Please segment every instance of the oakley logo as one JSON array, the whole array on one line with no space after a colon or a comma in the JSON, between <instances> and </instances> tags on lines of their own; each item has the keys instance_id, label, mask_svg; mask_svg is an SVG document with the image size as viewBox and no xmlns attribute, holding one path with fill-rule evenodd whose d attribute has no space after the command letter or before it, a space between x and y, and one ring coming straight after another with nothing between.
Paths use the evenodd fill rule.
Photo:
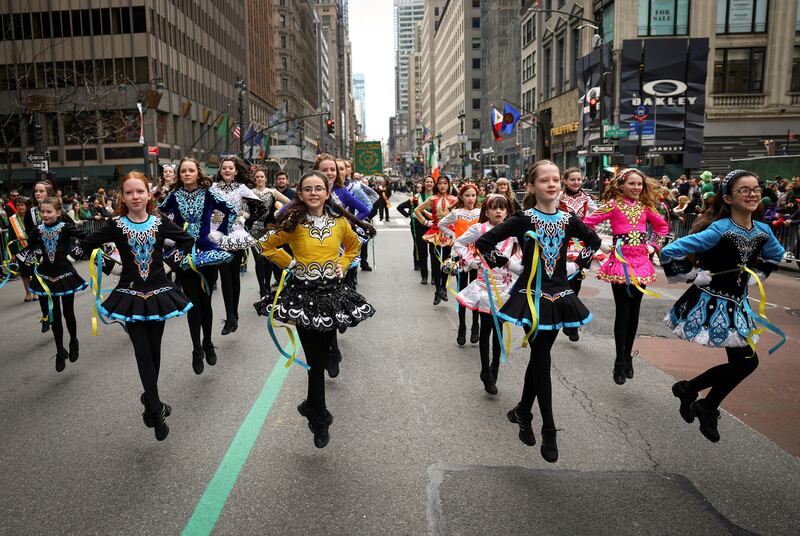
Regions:
<instances>
[{"instance_id":1,"label":"oakley logo","mask_svg":"<svg viewBox=\"0 0 800 536\"><path fill-rule=\"evenodd\" d=\"M671 97L685 93L689 87L684 82L668 79L662 79L649 82L644 84L642 87L643 92L658 97ZM669 84L673 86L673 91L665 92L656 90L656 86L661 85L662 84Z\"/></svg>"}]
</instances>

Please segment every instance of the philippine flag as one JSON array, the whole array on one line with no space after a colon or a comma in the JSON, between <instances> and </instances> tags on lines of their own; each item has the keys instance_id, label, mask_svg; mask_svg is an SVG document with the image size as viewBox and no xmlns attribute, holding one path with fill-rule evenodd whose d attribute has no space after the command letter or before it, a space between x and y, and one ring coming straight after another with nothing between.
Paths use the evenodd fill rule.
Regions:
<instances>
[{"instance_id":1,"label":"philippine flag","mask_svg":"<svg viewBox=\"0 0 800 536\"><path fill-rule=\"evenodd\" d=\"M500 131L503 126L503 115L496 108L492 107L491 112L490 122L492 126L492 130L495 138L498 141L502 140L502 136L500 135Z\"/></svg>"}]
</instances>

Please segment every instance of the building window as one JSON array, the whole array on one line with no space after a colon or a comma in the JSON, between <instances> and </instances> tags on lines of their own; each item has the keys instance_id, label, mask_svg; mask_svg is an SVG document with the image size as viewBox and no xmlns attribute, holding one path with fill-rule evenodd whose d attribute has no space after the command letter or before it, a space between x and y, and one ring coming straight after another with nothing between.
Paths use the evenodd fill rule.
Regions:
<instances>
[{"instance_id":1,"label":"building window","mask_svg":"<svg viewBox=\"0 0 800 536\"><path fill-rule=\"evenodd\" d=\"M763 92L763 78L765 62L765 54L766 48L739 48L717 49L714 67L714 93L758 93Z\"/></svg>"},{"instance_id":2,"label":"building window","mask_svg":"<svg viewBox=\"0 0 800 536\"><path fill-rule=\"evenodd\" d=\"M473 17L472 20L472 27L473 29L477 29L480 28L480 17Z\"/></svg>"},{"instance_id":3,"label":"building window","mask_svg":"<svg viewBox=\"0 0 800 536\"><path fill-rule=\"evenodd\" d=\"M688 35L689 12L690 11L689 0L639 0L638 9L638 36Z\"/></svg>"},{"instance_id":4,"label":"building window","mask_svg":"<svg viewBox=\"0 0 800 536\"><path fill-rule=\"evenodd\" d=\"M474 90L478 90L481 88L480 79L481 78L473 78L472 81L472 89Z\"/></svg>"},{"instance_id":5,"label":"building window","mask_svg":"<svg viewBox=\"0 0 800 536\"><path fill-rule=\"evenodd\" d=\"M481 62L480 58L473 58L472 61L472 68L475 69L480 69L481 67L480 62L481 64Z\"/></svg>"},{"instance_id":6,"label":"building window","mask_svg":"<svg viewBox=\"0 0 800 536\"><path fill-rule=\"evenodd\" d=\"M481 106L481 100L479 99L472 99L472 109L475 110L480 110Z\"/></svg>"},{"instance_id":7,"label":"building window","mask_svg":"<svg viewBox=\"0 0 800 536\"><path fill-rule=\"evenodd\" d=\"M475 8L480 8L480 0L472 0L472 7Z\"/></svg>"},{"instance_id":8,"label":"building window","mask_svg":"<svg viewBox=\"0 0 800 536\"><path fill-rule=\"evenodd\" d=\"M544 86L544 100L551 98L552 86L552 51L549 46L544 49L544 64L543 68L544 80L543 82Z\"/></svg>"},{"instance_id":9,"label":"building window","mask_svg":"<svg viewBox=\"0 0 800 536\"><path fill-rule=\"evenodd\" d=\"M535 17L531 16L523 25L522 34L523 40L522 45L524 47L531 43L535 37Z\"/></svg>"},{"instance_id":10,"label":"building window","mask_svg":"<svg viewBox=\"0 0 800 536\"><path fill-rule=\"evenodd\" d=\"M565 74L565 44L564 37L562 36L558 38L556 45L556 69L557 67L556 76L556 94L561 94L564 90L565 82L564 78Z\"/></svg>"},{"instance_id":11,"label":"building window","mask_svg":"<svg viewBox=\"0 0 800 536\"><path fill-rule=\"evenodd\" d=\"M281 69L285 69L284 70L288 68L287 63L288 65L287 59L285 56L281 56L280 60L281 64Z\"/></svg>"},{"instance_id":12,"label":"building window","mask_svg":"<svg viewBox=\"0 0 800 536\"><path fill-rule=\"evenodd\" d=\"M281 78L281 89L284 91L288 91L288 79L286 78Z\"/></svg>"},{"instance_id":13,"label":"building window","mask_svg":"<svg viewBox=\"0 0 800 536\"><path fill-rule=\"evenodd\" d=\"M286 27L286 19L285 15L281 15L283 14L279 15L279 23L280 27Z\"/></svg>"},{"instance_id":14,"label":"building window","mask_svg":"<svg viewBox=\"0 0 800 536\"><path fill-rule=\"evenodd\" d=\"M717 34L750 33L761 33L766 32L767 28L768 0L717 0Z\"/></svg>"},{"instance_id":15,"label":"building window","mask_svg":"<svg viewBox=\"0 0 800 536\"><path fill-rule=\"evenodd\" d=\"M795 28L796 32L800 32L800 0L798 0L797 4L796 23Z\"/></svg>"},{"instance_id":16,"label":"building window","mask_svg":"<svg viewBox=\"0 0 800 536\"><path fill-rule=\"evenodd\" d=\"M795 46L792 64L790 91L795 92L800 92L800 47Z\"/></svg>"},{"instance_id":17,"label":"building window","mask_svg":"<svg viewBox=\"0 0 800 536\"><path fill-rule=\"evenodd\" d=\"M473 118L472 121L472 129L476 130L480 130L481 126L481 120L478 118Z\"/></svg>"},{"instance_id":18,"label":"building window","mask_svg":"<svg viewBox=\"0 0 800 536\"><path fill-rule=\"evenodd\" d=\"M581 56L581 30L574 28L572 31L572 59L570 62L570 89L577 87L577 79L576 62Z\"/></svg>"},{"instance_id":19,"label":"building window","mask_svg":"<svg viewBox=\"0 0 800 536\"><path fill-rule=\"evenodd\" d=\"M280 38L280 42L279 40L280 45L279 48L287 48L286 36L285 35L281 35Z\"/></svg>"},{"instance_id":20,"label":"building window","mask_svg":"<svg viewBox=\"0 0 800 536\"><path fill-rule=\"evenodd\" d=\"M604 43L613 43L614 37L614 4L612 3L605 7L599 12L595 14L595 20L602 20L603 34Z\"/></svg>"},{"instance_id":21,"label":"building window","mask_svg":"<svg viewBox=\"0 0 800 536\"><path fill-rule=\"evenodd\" d=\"M473 38L472 41L472 48L473 50L478 49L480 49L481 43L480 38Z\"/></svg>"}]
</instances>

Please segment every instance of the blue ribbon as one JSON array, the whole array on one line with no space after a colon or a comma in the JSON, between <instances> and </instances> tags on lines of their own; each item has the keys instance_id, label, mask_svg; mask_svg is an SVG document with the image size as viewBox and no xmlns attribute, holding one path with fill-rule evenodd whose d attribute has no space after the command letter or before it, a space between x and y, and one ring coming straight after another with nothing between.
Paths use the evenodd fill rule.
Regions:
<instances>
[{"instance_id":1,"label":"blue ribbon","mask_svg":"<svg viewBox=\"0 0 800 536\"><path fill-rule=\"evenodd\" d=\"M779 328L753 311L749 303L747 296L745 295L743 302L744 309L754 321L762 325L779 336L782 340L767 352L770 355L777 351L786 341L786 334Z\"/></svg>"},{"instance_id":2,"label":"blue ribbon","mask_svg":"<svg viewBox=\"0 0 800 536\"><path fill-rule=\"evenodd\" d=\"M486 284L490 307L497 337L501 348L501 362L505 363L507 359L505 348L502 339L502 329L498 319L496 307L492 294L494 293L490 282L488 270L484 267L483 272L483 276Z\"/></svg>"}]
</instances>

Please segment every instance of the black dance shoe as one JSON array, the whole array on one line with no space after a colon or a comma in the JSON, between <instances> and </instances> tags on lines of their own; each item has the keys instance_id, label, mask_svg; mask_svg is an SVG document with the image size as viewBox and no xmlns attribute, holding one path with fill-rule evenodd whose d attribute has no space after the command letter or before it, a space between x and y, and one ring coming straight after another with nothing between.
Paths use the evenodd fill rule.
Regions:
<instances>
[{"instance_id":1,"label":"black dance shoe","mask_svg":"<svg viewBox=\"0 0 800 536\"><path fill-rule=\"evenodd\" d=\"M626 365L625 374L627 379L634 379L633 359L639 356L638 350L632 353L632 355L626 358Z\"/></svg>"},{"instance_id":2,"label":"black dance shoe","mask_svg":"<svg viewBox=\"0 0 800 536\"><path fill-rule=\"evenodd\" d=\"M336 378L339 374L340 370L339 367L342 357L340 350L337 348L332 350L328 360L328 364L327 368L328 374L330 378Z\"/></svg>"},{"instance_id":3,"label":"black dance shoe","mask_svg":"<svg viewBox=\"0 0 800 536\"><path fill-rule=\"evenodd\" d=\"M447 288L442 288L441 291L441 299L446 302L449 301L448 293Z\"/></svg>"},{"instance_id":4,"label":"black dance shoe","mask_svg":"<svg viewBox=\"0 0 800 536\"><path fill-rule=\"evenodd\" d=\"M298 412L304 417L308 419L308 426L314 435L314 443L317 448L324 448L328 443L330 438L329 433L329 427L333 421L333 416L326 408L321 415L307 406L307 402L304 401L297 406Z\"/></svg>"},{"instance_id":5,"label":"black dance shoe","mask_svg":"<svg viewBox=\"0 0 800 536\"><path fill-rule=\"evenodd\" d=\"M466 342L466 327L464 326L459 326L457 334L456 343L457 341L458 346L464 346Z\"/></svg>"},{"instance_id":6,"label":"black dance shoe","mask_svg":"<svg viewBox=\"0 0 800 536\"><path fill-rule=\"evenodd\" d=\"M231 320L225 320L221 335L227 335L234 332L238 329L238 319L236 318Z\"/></svg>"},{"instance_id":7,"label":"black dance shoe","mask_svg":"<svg viewBox=\"0 0 800 536\"><path fill-rule=\"evenodd\" d=\"M700 423L699 428L702 435L712 442L717 442L721 439L718 430L718 421L720 417L720 410L711 410L706 408L702 405L703 399L692 402L689 408L692 416L698 418Z\"/></svg>"},{"instance_id":8,"label":"black dance shoe","mask_svg":"<svg viewBox=\"0 0 800 536\"><path fill-rule=\"evenodd\" d=\"M578 328L564 328L563 330L564 332L568 337L571 342L578 342L579 340L579 335Z\"/></svg>"},{"instance_id":9,"label":"black dance shoe","mask_svg":"<svg viewBox=\"0 0 800 536\"><path fill-rule=\"evenodd\" d=\"M360 265L360 269L363 271L369 272L373 271L372 267L367 263L363 263Z\"/></svg>"},{"instance_id":10,"label":"black dance shoe","mask_svg":"<svg viewBox=\"0 0 800 536\"><path fill-rule=\"evenodd\" d=\"M625 364L615 364L613 371L613 378L614 382L618 385L624 385L626 382L626 368Z\"/></svg>"},{"instance_id":11,"label":"black dance shoe","mask_svg":"<svg viewBox=\"0 0 800 536\"><path fill-rule=\"evenodd\" d=\"M216 348L212 342L208 342L203 344L203 350L205 355L205 359L206 363L210 366L216 365L217 361L217 356L215 351L215 347Z\"/></svg>"},{"instance_id":12,"label":"black dance shoe","mask_svg":"<svg viewBox=\"0 0 800 536\"><path fill-rule=\"evenodd\" d=\"M413 269L414 271L418 271L420 270L419 265L417 265L415 264Z\"/></svg>"},{"instance_id":13,"label":"black dance shoe","mask_svg":"<svg viewBox=\"0 0 800 536\"><path fill-rule=\"evenodd\" d=\"M485 391L492 395L496 395L498 392L498 390L495 383L495 379L490 372L481 372L480 378L483 383Z\"/></svg>"},{"instance_id":14,"label":"black dance shoe","mask_svg":"<svg viewBox=\"0 0 800 536\"><path fill-rule=\"evenodd\" d=\"M47 319L42 318L40 321L41 325L41 333L45 333L49 331L50 329L50 325Z\"/></svg>"},{"instance_id":15,"label":"black dance shoe","mask_svg":"<svg viewBox=\"0 0 800 536\"><path fill-rule=\"evenodd\" d=\"M692 403L698 398L698 392L693 392L689 389L687 381L679 381L672 385L672 392L674 396L680 399L680 403L679 412L682 418L688 423L694 422L694 417L691 412L690 407Z\"/></svg>"},{"instance_id":16,"label":"black dance shoe","mask_svg":"<svg viewBox=\"0 0 800 536\"><path fill-rule=\"evenodd\" d=\"M140 403L144 406L144 410L142 414L143 422L147 428L152 428L155 426L153 415L147 410L147 406L145 396L143 392L140 397ZM165 403L163 403L165 410L165 417L170 416L171 412L171 406Z\"/></svg>"},{"instance_id":17,"label":"black dance shoe","mask_svg":"<svg viewBox=\"0 0 800 536\"><path fill-rule=\"evenodd\" d=\"M508 420L513 423L517 424L519 427L519 439L525 444L529 446L534 446L536 442L531 423L532 423L532 414L523 417L519 412L518 406L516 406L507 413Z\"/></svg>"},{"instance_id":18,"label":"black dance shoe","mask_svg":"<svg viewBox=\"0 0 800 536\"><path fill-rule=\"evenodd\" d=\"M169 433L169 428L165 421L167 415L170 415L167 412L168 405L161 403L161 407L156 411L147 411L149 419L152 419L155 437L157 441L163 441Z\"/></svg>"},{"instance_id":19,"label":"black dance shoe","mask_svg":"<svg viewBox=\"0 0 800 536\"><path fill-rule=\"evenodd\" d=\"M192 350L192 367L195 373L195 374L199 375L203 373L204 369L204 352L203 348L198 350Z\"/></svg>"},{"instance_id":20,"label":"black dance shoe","mask_svg":"<svg viewBox=\"0 0 800 536\"><path fill-rule=\"evenodd\" d=\"M555 428L550 429L542 427L541 431L542 437L542 443L540 449L541 454L545 461L549 463L555 463L558 459L558 453L556 437L557 437L557 432Z\"/></svg>"},{"instance_id":21,"label":"black dance shoe","mask_svg":"<svg viewBox=\"0 0 800 536\"><path fill-rule=\"evenodd\" d=\"M473 324L471 328L470 337L470 343L475 344L479 342L479 326L475 324Z\"/></svg>"},{"instance_id":22,"label":"black dance shoe","mask_svg":"<svg viewBox=\"0 0 800 536\"><path fill-rule=\"evenodd\" d=\"M428 280L427 277L422 277L420 282L422 285L426 285L428 284Z\"/></svg>"},{"instance_id":23,"label":"black dance shoe","mask_svg":"<svg viewBox=\"0 0 800 536\"><path fill-rule=\"evenodd\" d=\"M441 303L442 299L441 293L438 288L437 288L435 292L433 303L434 306L438 305Z\"/></svg>"},{"instance_id":24,"label":"black dance shoe","mask_svg":"<svg viewBox=\"0 0 800 536\"><path fill-rule=\"evenodd\" d=\"M55 370L58 372L62 372L65 368L66 364L66 360L69 355L66 349L62 349L58 350L55 359Z\"/></svg>"},{"instance_id":25,"label":"black dance shoe","mask_svg":"<svg viewBox=\"0 0 800 536\"><path fill-rule=\"evenodd\" d=\"M71 339L69 345L69 362L73 363L77 361L79 357L79 341L76 339Z\"/></svg>"}]
</instances>

